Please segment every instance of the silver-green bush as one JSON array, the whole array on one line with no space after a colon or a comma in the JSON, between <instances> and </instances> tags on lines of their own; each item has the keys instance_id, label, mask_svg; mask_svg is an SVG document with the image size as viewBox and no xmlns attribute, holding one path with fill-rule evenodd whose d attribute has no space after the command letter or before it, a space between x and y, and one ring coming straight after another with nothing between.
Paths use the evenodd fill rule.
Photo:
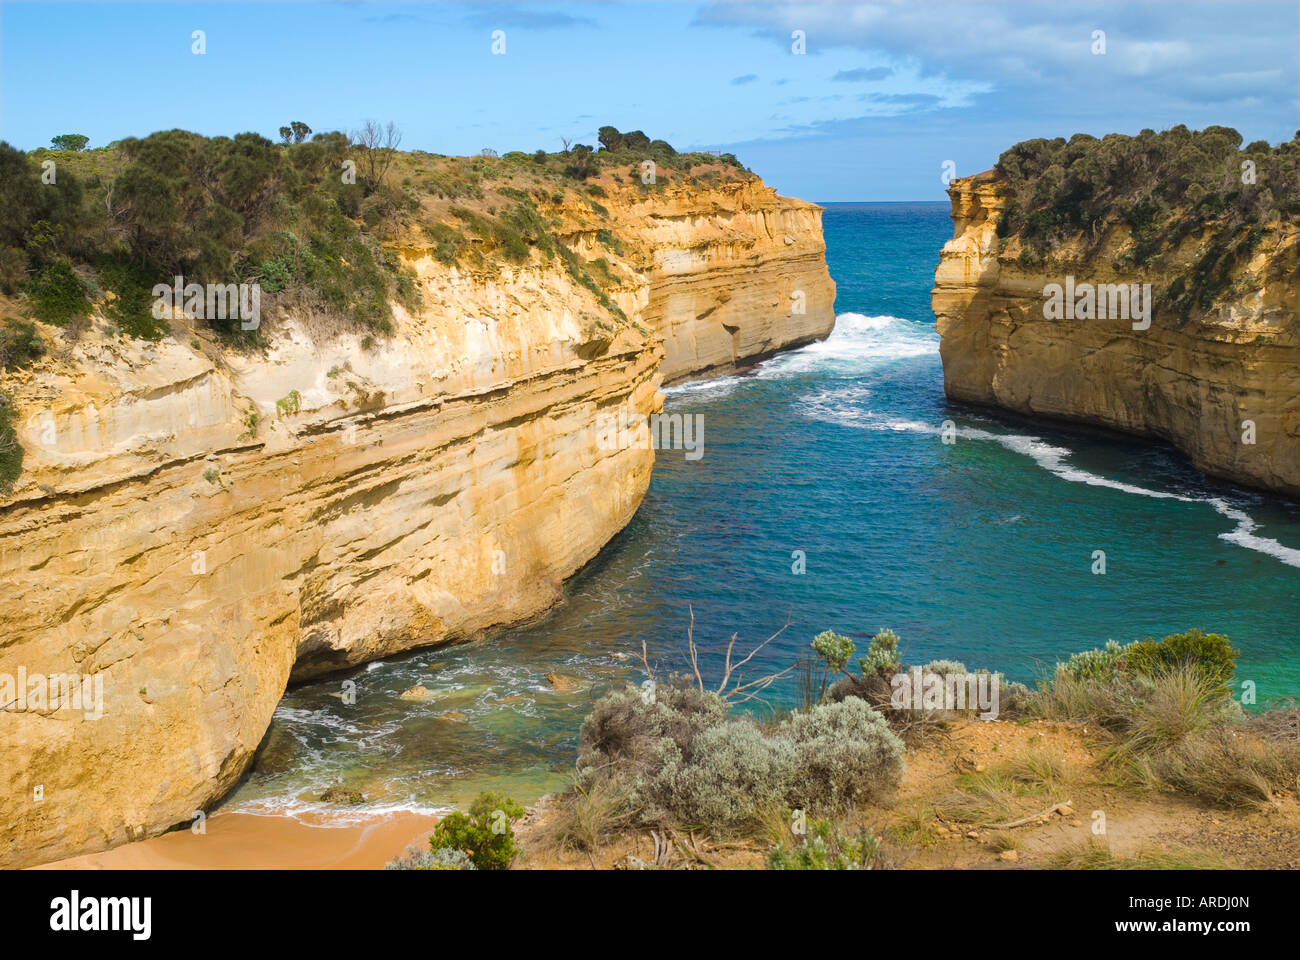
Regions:
<instances>
[{"instance_id":1,"label":"silver-green bush","mask_svg":"<svg viewBox=\"0 0 1300 960\"><path fill-rule=\"evenodd\" d=\"M902 778L904 745L881 715L859 698L849 697L839 702L822 704L805 713L797 713L781 725L777 735L791 744L797 760L788 801L794 806L841 806L848 803L867 802L888 796Z\"/></svg>"},{"instance_id":2,"label":"silver-green bush","mask_svg":"<svg viewBox=\"0 0 1300 960\"><path fill-rule=\"evenodd\" d=\"M682 824L728 831L752 822L763 809L782 804L791 791L797 760L796 751L792 742L780 737L768 737L750 720L733 720L700 733L696 738L688 755L674 744L663 752L663 765L652 787L655 799Z\"/></svg>"}]
</instances>

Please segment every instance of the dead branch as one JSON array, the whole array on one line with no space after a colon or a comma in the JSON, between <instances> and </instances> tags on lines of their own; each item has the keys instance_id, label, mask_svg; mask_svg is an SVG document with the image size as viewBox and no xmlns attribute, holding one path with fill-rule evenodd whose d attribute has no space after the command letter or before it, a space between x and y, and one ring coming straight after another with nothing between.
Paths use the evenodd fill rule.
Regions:
<instances>
[{"instance_id":1,"label":"dead branch","mask_svg":"<svg viewBox=\"0 0 1300 960\"><path fill-rule=\"evenodd\" d=\"M1017 820L1004 823L994 823L981 825L987 829L1013 829L1045 818L1053 813L1063 813L1061 807L1070 808L1072 804L1071 799L1063 802L1053 804L1043 811Z\"/></svg>"}]
</instances>

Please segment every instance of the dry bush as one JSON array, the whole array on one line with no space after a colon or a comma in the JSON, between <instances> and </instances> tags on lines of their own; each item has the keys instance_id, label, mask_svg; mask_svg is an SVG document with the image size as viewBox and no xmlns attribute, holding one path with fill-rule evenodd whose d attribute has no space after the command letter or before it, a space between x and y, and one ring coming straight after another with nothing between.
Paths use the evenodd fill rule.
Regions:
<instances>
[{"instance_id":1,"label":"dry bush","mask_svg":"<svg viewBox=\"0 0 1300 960\"><path fill-rule=\"evenodd\" d=\"M640 810L635 799L619 778L612 777L596 781L588 788L576 786L551 801L551 814L536 834L543 846L566 851L575 850L589 853L612 841L638 821Z\"/></svg>"},{"instance_id":2,"label":"dry bush","mask_svg":"<svg viewBox=\"0 0 1300 960\"><path fill-rule=\"evenodd\" d=\"M1110 742L1104 757L1111 769L1146 786L1171 789L1223 806L1248 806L1271 799L1278 789L1297 789L1300 772L1300 745L1287 737L1297 709L1291 704L1252 718L1242 717L1239 705L1221 692L1221 682L1193 665L1179 665L1147 677L1074 678L1061 671L1035 694L1035 708L1048 719L1083 721L1096 726Z\"/></svg>"}]
</instances>

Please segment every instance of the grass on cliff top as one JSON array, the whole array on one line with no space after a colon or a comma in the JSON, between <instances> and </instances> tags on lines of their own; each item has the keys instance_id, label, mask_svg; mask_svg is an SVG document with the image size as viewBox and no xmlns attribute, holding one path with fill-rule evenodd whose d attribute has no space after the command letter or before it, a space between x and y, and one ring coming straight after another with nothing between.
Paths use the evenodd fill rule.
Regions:
<instances>
[{"instance_id":1,"label":"grass on cliff top","mask_svg":"<svg viewBox=\"0 0 1300 960\"><path fill-rule=\"evenodd\" d=\"M1190 273L1173 281L1162 293L1163 304L1183 318L1208 310L1232 285L1234 273L1246 262L1271 230L1300 228L1300 136L1274 146L1259 140L1243 146L1239 132L1217 125L1196 132L1179 125L1161 132L1144 130L1136 136L1110 134L1100 139L1081 133L1065 138L1027 140L1003 152L994 171L1010 194L997 228L1000 237L1019 236L1023 265L1040 266L1056 244L1083 237L1086 251L1095 251L1117 225L1128 229L1131 243L1115 268L1132 272L1155 265L1190 237L1205 240Z\"/></svg>"},{"instance_id":2,"label":"grass on cliff top","mask_svg":"<svg viewBox=\"0 0 1300 960\"><path fill-rule=\"evenodd\" d=\"M600 148L570 144L562 151L452 157L386 147L376 139L328 131L303 142L278 144L256 133L211 138L178 129L127 139L94 150L37 150L28 154L0 142L0 292L20 295L26 317L62 326L76 337L97 302L128 336L156 339L169 331L151 313L153 283L258 283L264 316L274 314L276 304L296 305L383 336L392 330L392 303L417 311L421 299L413 272L403 266L400 251L425 245L437 259L465 270L493 273L502 266L563 259L566 272L590 291L613 320L625 321L603 286L617 281L608 271L567 251L577 233L594 235L611 253L624 248L602 200L618 194L649 195L679 184L713 185L753 178L733 157L679 152L663 141L605 127ZM256 345L235 318L204 321L230 344ZM55 161L58 190L41 183L42 161Z\"/></svg>"}]
</instances>

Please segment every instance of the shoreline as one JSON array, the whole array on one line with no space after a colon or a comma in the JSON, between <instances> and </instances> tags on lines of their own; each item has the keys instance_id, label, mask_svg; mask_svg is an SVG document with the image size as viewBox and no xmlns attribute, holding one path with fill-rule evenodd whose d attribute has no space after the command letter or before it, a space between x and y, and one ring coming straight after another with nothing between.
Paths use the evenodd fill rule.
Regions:
<instances>
[{"instance_id":1,"label":"shoreline","mask_svg":"<svg viewBox=\"0 0 1300 960\"><path fill-rule=\"evenodd\" d=\"M316 814L294 816L240 812L215 813L207 819L205 834L196 834L187 828L104 850L30 867L35 870L160 869L164 870L279 869L381 869L413 843L427 848L428 835L441 817L409 811L396 811L342 824Z\"/></svg>"}]
</instances>

